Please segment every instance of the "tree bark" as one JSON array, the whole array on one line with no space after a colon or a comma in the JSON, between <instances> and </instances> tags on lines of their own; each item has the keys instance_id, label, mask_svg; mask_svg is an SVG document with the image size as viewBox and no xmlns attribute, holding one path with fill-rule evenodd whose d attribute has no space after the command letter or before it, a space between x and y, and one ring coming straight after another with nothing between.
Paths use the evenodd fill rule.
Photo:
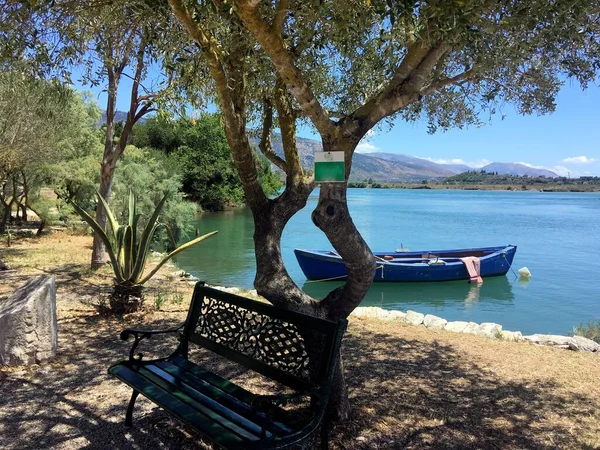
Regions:
<instances>
[{"instance_id":1,"label":"tree bark","mask_svg":"<svg viewBox=\"0 0 600 450\"><path fill-rule=\"evenodd\" d=\"M104 158L101 168L100 186L98 192L107 203L109 203L112 189L112 185L114 170L113 164L111 162L112 158ZM98 235L94 233L93 249L92 254L91 267L94 271L106 264L106 251L104 243ZM107 217L106 212L101 202L98 202L97 206L95 219L102 228L106 230Z\"/></svg>"},{"instance_id":2,"label":"tree bark","mask_svg":"<svg viewBox=\"0 0 600 450\"><path fill-rule=\"evenodd\" d=\"M102 163L101 164L101 172L99 192L100 196L109 204L112 187L112 181L114 169L116 162L113 162L114 150L115 118L117 96L119 77L120 74L116 73L113 68L108 68L108 92L106 116L106 127L105 144ZM91 267L94 271L103 266L106 262L106 251L104 243L97 233L94 234L92 257L91 260ZM104 230L106 227L107 215L101 202L98 202L96 212L96 221Z\"/></svg>"}]
</instances>

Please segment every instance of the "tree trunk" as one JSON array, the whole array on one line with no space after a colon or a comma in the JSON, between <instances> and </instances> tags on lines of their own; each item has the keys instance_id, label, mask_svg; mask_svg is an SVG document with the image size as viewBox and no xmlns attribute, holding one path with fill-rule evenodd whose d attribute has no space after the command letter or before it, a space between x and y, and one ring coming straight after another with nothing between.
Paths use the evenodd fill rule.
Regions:
<instances>
[{"instance_id":1,"label":"tree trunk","mask_svg":"<svg viewBox=\"0 0 600 450\"><path fill-rule=\"evenodd\" d=\"M40 237L46 225L46 221L42 219L40 221L40 225L39 225L37 230L36 232L36 236Z\"/></svg>"},{"instance_id":2,"label":"tree trunk","mask_svg":"<svg viewBox=\"0 0 600 450\"><path fill-rule=\"evenodd\" d=\"M0 233L5 233L7 229L7 224L11 218L12 206L14 201L14 197L13 197L10 202L9 202L5 205L4 210L0 224Z\"/></svg>"},{"instance_id":3,"label":"tree trunk","mask_svg":"<svg viewBox=\"0 0 600 450\"><path fill-rule=\"evenodd\" d=\"M102 164L101 171L100 187L98 192L107 203L109 204L112 187L114 169L110 161L105 158ZM98 235L94 233L93 250L92 254L91 269L96 270L106 264L106 251L104 243ZM101 202L98 202L97 206L95 219L102 228L106 230L107 214Z\"/></svg>"},{"instance_id":4,"label":"tree trunk","mask_svg":"<svg viewBox=\"0 0 600 450\"><path fill-rule=\"evenodd\" d=\"M285 267L281 254L281 237L285 226L291 217L306 205L307 198L312 189L312 185L304 185L295 190L288 186L279 199L269 201L267 208L258 208L250 206L253 212L255 229L254 236L255 253L257 270L254 283L258 293L277 306L313 315L321 314L318 302L298 288L289 275Z\"/></svg>"}]
</instances>

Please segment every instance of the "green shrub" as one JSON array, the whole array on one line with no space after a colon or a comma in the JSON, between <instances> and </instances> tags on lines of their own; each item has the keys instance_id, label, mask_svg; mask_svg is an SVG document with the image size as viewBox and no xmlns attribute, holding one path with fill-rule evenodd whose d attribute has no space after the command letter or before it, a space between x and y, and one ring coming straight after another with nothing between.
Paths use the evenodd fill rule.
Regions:
<instances>
[{"instance_id":1,"label":"green shrub","mask_svg":"<svg viewBox=\"0 0 600 450\"><path fill-rule=\"evenodd\" d=\"M595 341L595 342L600 343L600 318L595 322L588 322L587 326L582 323L573 329L572 335L582 336Z\"/></svg>"}]
</instances>

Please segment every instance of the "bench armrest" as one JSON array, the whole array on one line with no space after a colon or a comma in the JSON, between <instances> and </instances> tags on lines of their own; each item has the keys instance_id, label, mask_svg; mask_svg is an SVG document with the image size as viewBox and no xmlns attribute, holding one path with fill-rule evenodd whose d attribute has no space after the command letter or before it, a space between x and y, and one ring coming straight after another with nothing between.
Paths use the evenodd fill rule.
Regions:
<instances>
[{"instance_id":1,"label":"bench armrest","mask_svg":"<svg viewBox=\"0 0 600 450\"><path fill-rule=\"evenodd\" d=\"M143 355L142 353L135 354L136 349L142 340L146 338L150 339L153 335L170 333L182 331L181 330L185 324L185 322L178 327L169 329L158 330L136 329L131 328L125 329L120 333L120 339L124 341L128 340L130 336L134 336L134 341L132 346L129 352L129 361L139 360L138 361L142 359Z\"/></svg>"}]
</instances>

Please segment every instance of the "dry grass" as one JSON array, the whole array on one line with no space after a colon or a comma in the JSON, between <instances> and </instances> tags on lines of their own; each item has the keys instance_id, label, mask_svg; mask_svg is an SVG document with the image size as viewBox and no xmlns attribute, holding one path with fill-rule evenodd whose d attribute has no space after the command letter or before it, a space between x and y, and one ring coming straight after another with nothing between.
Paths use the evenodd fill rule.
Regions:
<instances>
[{"instance_id":1,"label":"dry grass","mask_svg":"<svg viewBox=\"0 0 600 450\"><path fill-rule=\"evenodd\" d=\"M333 430L331 447L335 449L423 449L427 448L470 449L592 449L600 446L600 355L578 353L372 320L352 319L344 344L343 353L352 407L350 419ZM163 327L180 323L184 319L190 290L186 283L178 283L177 288L187 299L180 305L168 304L160 311L129 315L121 319L101 317L79 300L97 296L109 287L111 278L108 269L96 274L88 271L91 241L89 237L55 234L36 240L19 241L1 255L9 265L20 270L16 274L0 280L0 293L11 291L29 275L52 272L57 278L59 321L59 354L53 362L32 368L0 369L0 449L81 448L135 448L152 449L207 448L195 434L143 399L138 402L133 429L126 429L122 423L130 390L106 374L107 366L126 355L129 345L118 340L118 331L129 326ZM253 375L230 367L220 367L231 376L253 386L261 385ZM164 341L152 340L152 353L164 354L174 347L174 339ZM176 282L166 282L166 268L154 283L154 289L172 289Z\"/></svg>"}]
</instances>

